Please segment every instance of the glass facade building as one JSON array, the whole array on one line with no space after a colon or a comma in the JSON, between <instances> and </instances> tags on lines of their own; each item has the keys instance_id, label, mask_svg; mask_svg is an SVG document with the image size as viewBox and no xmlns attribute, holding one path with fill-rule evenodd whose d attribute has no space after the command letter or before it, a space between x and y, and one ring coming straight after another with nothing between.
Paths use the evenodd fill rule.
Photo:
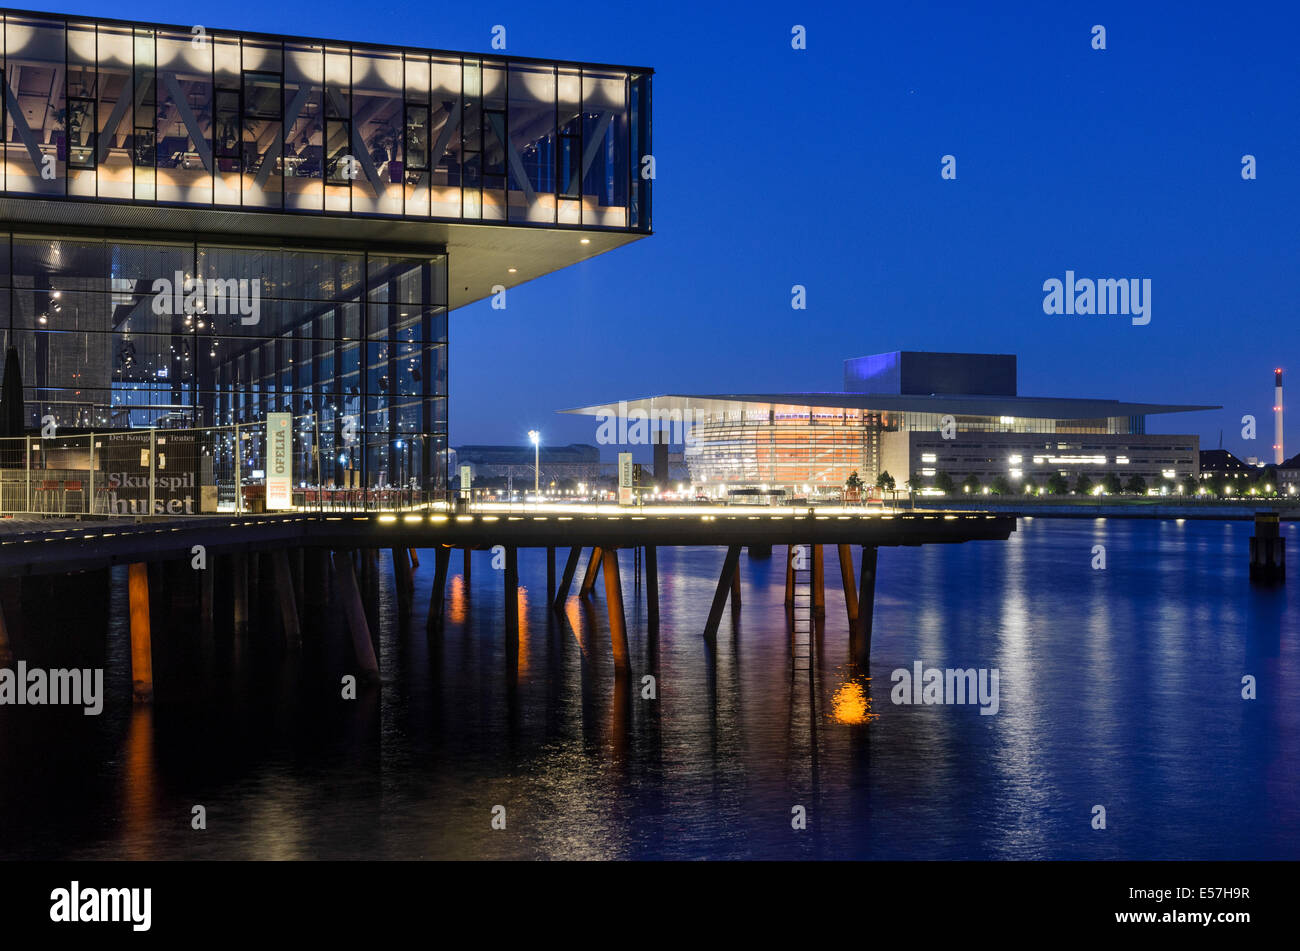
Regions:
<instances>
[{"instance_id":1,"label":"glass facade building","mask_svg":"<svg viewBox=\"0 0 1300 951\"><path fill-rule=\"evenodd\" d=\"M0 186L6 194L207 207L650 231L650 180L640 175L640 157L650 153L650 71L464 54L9 12L3 14L5 148L0 156Z\"/></svg>"},{"instance_id":2,"label":"glass facade building","mask_svg":"<svg viewBox=\"0 0 1300 951\"><path fill-rule=\"evenodd\" d=\"M52 419L61 433L141 428L194 428L261 423L270 412L290 412L295 417L295 473L320 473L320 484L444 491L447 484L448 311L492 292L650 233L651 178L640 173L650 149L651 70L59 16L0 10L0 123L0 330L21 359L25 424L31 432ZM553 235L568 230L587 236L558 246Z\"/></svg>"}]
</instances>

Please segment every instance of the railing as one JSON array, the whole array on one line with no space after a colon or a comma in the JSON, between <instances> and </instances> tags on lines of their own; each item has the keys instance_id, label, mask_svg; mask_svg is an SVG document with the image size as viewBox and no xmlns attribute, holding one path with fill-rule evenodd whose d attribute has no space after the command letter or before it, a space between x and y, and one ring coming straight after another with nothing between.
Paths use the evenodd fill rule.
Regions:
<instances>
[{"instance_id":1,"label":"railing","mask_svg":"<svg viewBox=\"0 0 1300 951\"><path fill-rule=\"evenodd\" d=\"M136 517L154 515L242 514L267 510L269 451L265 421L194 429L134 429L64 435L56 433L0 438L0 515ZM286 449L292 466L287 495L281 491L276 508L287 511L404 511L429 509L445 501L445 493L428 491L409 485L362 485L358 465L344 467L342 480L334 478L339 469L332 462L324 466L314 417L292 418ZM359 465L362 447L348 445L343 451Z\"/></svg>"}]
</instances>

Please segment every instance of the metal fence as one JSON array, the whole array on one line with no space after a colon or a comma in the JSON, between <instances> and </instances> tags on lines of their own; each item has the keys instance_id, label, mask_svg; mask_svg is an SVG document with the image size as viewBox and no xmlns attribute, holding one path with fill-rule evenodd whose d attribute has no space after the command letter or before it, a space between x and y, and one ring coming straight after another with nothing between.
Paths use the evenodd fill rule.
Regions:
<instances>
[{"instance_id":1,"label":"metal fence","mask_svg":"<svg viewBox=\"0 0 1300 951\"><path fill-rule=\"evenodd\" d=\"M266 422L192 429L145 429L0 438L0 515L80 515L111 516L192 515L266 511L268 450ZM424 508L443 500L443 496L410 486L365 486L358 467L323 466L314 417L294 417L288 455L292 460L291 500L294 511L396 511Z\"/></svg>"}]
</instances>

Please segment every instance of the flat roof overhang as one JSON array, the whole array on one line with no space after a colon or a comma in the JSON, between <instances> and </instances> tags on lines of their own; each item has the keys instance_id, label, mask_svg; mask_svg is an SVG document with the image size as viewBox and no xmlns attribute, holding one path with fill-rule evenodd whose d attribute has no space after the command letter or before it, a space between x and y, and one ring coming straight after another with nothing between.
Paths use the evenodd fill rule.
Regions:
<instances>
[{"instance_id":1,"label":"flat roof overhang","mask_svg":"<svg viewBox=\"0 0 1300 951\"><path fill-rule=\"evenodd\" d=\"M395 253L448 253L449 257L449 310L492 296L495 284L511 288L648 236L643 232L547 227L500 223L474 223L361 216L342 216L274 210L229 209L9 196L0 198L0 226L19 232L74 238L118 238L126 240L201 241L337 250L348 249Z\"/></svg>"},{"instance_id":2,"label":"flat roof overhang","mask_svg":"<svg viewBox=\"0 0 1300 951\"><path fill-rule=\"evenodd\" d=\"M767 411L777 407L870 410L885 412L920 412L975 416L1008 416L1025 418L1084 419L1212 410L1221 406L1136 403L1096 399L1025 397L933 396L829 392L797 392L793 393L696 395L671 394L610 402L560 411L569 415L611 415L701 412L708 414L745 411Z\"/></svg>"}]
</instances>

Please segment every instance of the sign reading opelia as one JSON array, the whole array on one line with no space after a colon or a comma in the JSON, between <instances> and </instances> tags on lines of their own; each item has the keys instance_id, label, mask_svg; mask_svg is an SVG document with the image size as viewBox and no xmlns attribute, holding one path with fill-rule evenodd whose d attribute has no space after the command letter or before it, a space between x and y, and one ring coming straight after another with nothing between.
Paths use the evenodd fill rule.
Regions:
<instances>
[{"instance_id":1,"label":"sign reading opelia","mask_svg":"<svg viewBox=\"0 0 1300 951\"><path fill-rule=\"evenodd\" d=\"M292 508L292 418L290 413L268 413L267 418L267 432L268 462L266 474L266 505L268 510Z\"/></svg>"}]
</instances>

